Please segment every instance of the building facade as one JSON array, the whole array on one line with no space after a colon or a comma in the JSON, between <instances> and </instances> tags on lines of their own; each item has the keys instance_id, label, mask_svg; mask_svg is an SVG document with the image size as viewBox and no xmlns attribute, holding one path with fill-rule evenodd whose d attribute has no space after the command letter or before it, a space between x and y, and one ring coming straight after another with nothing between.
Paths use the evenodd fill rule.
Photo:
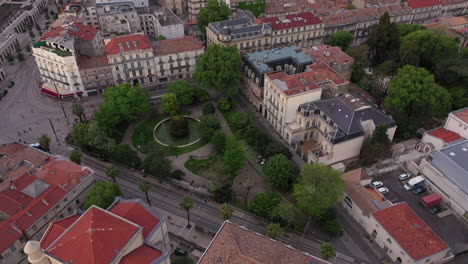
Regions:
<instances>
[{"instance_id":1,"label":"building facade","mask_svg":"<svg viewBox=\"0 0 468 264\"><path fill-rule=\"evenodd\" d=\"M169 9L177 15L179 16L183 15L187 13L187 5L189 1L183 0L163 0L161 5Z\"/></svg>"},{"instance_id":2,"label":"building facade","mask_svg":"<svg viewBox=\"0 0 468 264\"><path fill-rule=\"evenodd\" d=\"M188 14L190 20L197 20L201 8L205 8L207 5L208 1L204 0L188 0L187 4L187 8Z\"/></svg>"},{"instance_id":3,"label":"building facade","mask_svg":"<svg viewBox=\"0 0 468 264\"><path fill-rule=\"evenodd\" d=\"M96 3L96 11L100 25L100 29L104 37L109 37L123 35L132 34L136 33L141 30L140 22L139 17L136 10L133 2L117 2L113 3Z\"/></svg>"},{"instance_id":4,"label":"building facade","mask_svg":"<svg viewBox=\"0 0 468 264\"><path fill-rule=\"evenodd\" d=\"M154 7L149 8L141 8L137 9L140 19L141 30L148 36L152 37L156 39L160 37L167 39L180 38L184 36L184 27L183 23L170 9L166 8Z\"/></svg>"}]
</instances>

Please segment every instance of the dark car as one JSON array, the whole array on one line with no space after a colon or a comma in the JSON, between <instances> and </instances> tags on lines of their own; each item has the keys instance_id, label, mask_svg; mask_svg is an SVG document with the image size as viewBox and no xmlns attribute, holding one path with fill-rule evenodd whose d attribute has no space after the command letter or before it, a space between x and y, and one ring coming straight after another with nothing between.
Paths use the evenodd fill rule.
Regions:
<instances>
[{"instance_id":1,"label":"dark car","mask_svg":"<svg viewBox=\"0 0 468 264\"><path fill-rule=\"evenodd\" d=\"M0 90L0 98L5 96L8 92L7 90Z\"/></svg>"},{"instance_id":2,"label":"dark car","mask_svg":"<svg viewBox=\"0 0 468 264\"><path fill-rule=\"evenodd\" d=\"M14 86L15 82L13 81L9 81L7 85L8 88L12 88Z\"/></svg>"},{"instance_id":3,"label":"dark car","mask_svg":"<svg viewBox=\"0 0 468 264\"><path fill-rule=\"evenodd\" d=\"M429 207L429 212L432 214L438 214L441 210L442 209L438 206L434 206L430 208Z\"/></svg>"},{"instance_id":4,"label":"dark car","mask_svg":"<svg viewBox=\"0 0 468 264\"><path fill-rule=\"evenodd\" d=\"M418 195L425 192L426 190L424 187L420 186L421 187L418 187L412 190L412 192L416 195Z\"/></svg>"},{"instance_id":5,"label":"dark car","mask_svg":"<svg viewBox=\"0 0 468 264\"><path fill-rule=\"evenodd\" d=\"M177 248L174 250L174 254L178 256L185 256L189 253L187 251L179 248Z\"/></svg>"}]
</instances>

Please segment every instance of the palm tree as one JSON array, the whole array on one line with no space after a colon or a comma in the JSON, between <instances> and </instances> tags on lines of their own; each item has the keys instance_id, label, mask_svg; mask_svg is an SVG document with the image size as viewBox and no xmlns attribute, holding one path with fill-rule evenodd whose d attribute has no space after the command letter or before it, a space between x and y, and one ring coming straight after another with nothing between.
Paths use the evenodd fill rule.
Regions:
<instances>
[{"instance_id":1,"label":"palm tree","mask_svg":"<svg viewBox=\"0 0 468 264\"><path fill-rule=\"evenodd\" d=\"M50 141L51 141L48 135L44 134L38 138L38 139L40 146L44 151L49 152L50 152Z\"/></svg>"},{"instance_id":2,"label":"palm tree","mask_svg":"<svg viewBox=\"0 0 468 264\"><path fill-rule=\"evenodd\" d=\"M320 247L320 252L323 259L327 260L334 257L336 254L334 245L328 242L324 242Z\"/></svg>"},{"instance_id":3,"label":"palm tree","mask_svg":"<svg viewBox=\"0 0 468 264\"><path fill-rule=\"evenodd\" d=\"M75 163L80 165L81 163L81 157L82 155L80 150L76 149L70 152L70 160Z\"/></svg>"},{"instance_id":4,"label":"palm tree","mask_svg":"<svg viewBox=\"0 0 468 264\"><path fill-rule=\"evenodd\" d=\"M86 118L85 115L84 110L81 104L73 104L72 107L72 113L77 116L80 120L80 122L84 122Z\"/></svg>"},{"instance_id":5,"label":"palm tree","mask_svg":"<svg viewBox=\"0 0 468 264\"><path fill-rule=\"evenodd\" d=\"M189 228L191 227L190 222L190 217L189 212L190 210L193 206L193 201L191 197L186 196L180 201L179 205L181 208L182 209L186 210L187 214L187 227Z\"/></svg>"},{"instance_id":6,"label":"palm tree","mask_svg":"<svg viewBox=\"0 0 468 264\"><path fill-rule=\"evenodd\" d=\"M148 195L148 191L150 190L151 185L149 181L145 180L144 180L140 182L139 187L140 190L145 193L148 204L151 206L150 200Z\"/></svg>"},{"instance_id":7,"label":"palm tree","mask_svg":"<svg viewBox=\"0 0 468 264\"><path fill-rule=\"evenodd\" d=\"M219 208L219 212L218 210L219 215L222 220L228 220L232 217L233 211L233 210L231 205L227 203L223 203Z\"/></svg>"},{"instance_id":8,"label":"palm tree","mask_svg":"<svg viewBox=\"0 0 468 264\"><path fill-rule=\"evenodd\" d=\"M106 169L106 176L110 177L115 183L116 181L116 177L118 174L118 169L113 165L109 165Z\"/></svg>"}]
</instances>

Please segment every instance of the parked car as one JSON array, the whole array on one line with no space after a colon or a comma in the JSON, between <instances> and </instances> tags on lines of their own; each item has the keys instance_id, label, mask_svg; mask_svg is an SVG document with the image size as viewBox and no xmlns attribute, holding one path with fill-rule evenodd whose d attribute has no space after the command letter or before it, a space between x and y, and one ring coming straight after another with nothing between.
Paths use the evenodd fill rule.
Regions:
<instances>
[{"instance_id":1,"label":"parked car","mask_svg":"<svg viewBox=\"0 0 468 264\"><path fill-rule=\"evenodd\" d=\"M382 187L383 186L383 182L379 181L376 181L372 182L372 185L376 188Z\"/></svg>"},{"instance_id":2,"label":"parked car","mask_svg":"<svg viewBox=\"0 0 468 264\"><path fill-rule=\"evenodd\" d=\"M400 177L398 177L400 181L402 181L406 180L410 178L410 174L408 173L404 173L400 175L398 176Z\"/></svg>"},{"instance_id":3,"label":"parked car","mask_svg":"<svg viewBox=\"0 0 468 264\"><path fill-rule=\"evenodd\" d=\"M187 251L179 248L177 248L174 250L174 254L178 256L185 256L189 253Z\"/></svg>"},{"instance_id":4,"label":"parked car","mask_svg":"<svg viewBox=\"0 0 468 264\"><path fill-rule=\"evenodd\" d=\"M434 206L430 208L429 207L429 212L432 214L438 214L441 210L442 209L438 206Z\"/></svg>"},{"instance_id":5,"label":"parked car","mask_svg":"<svg viewBox=\"0 0 468 264\"><path fill-rule=\"evenodd\" d=\"M14 86L15 82L13 81L9 81L7 85L8 88L12 88Z\"/></svg>"},{"instance_id":6,"label":"parked car","mask_svg":"<svg viewBox=\"0 0 468 264\"><path fill-rule=\"evenodd\" d=\"M7 90L0 90L0 98L5 96L8 92Z\"/></svg>"},{"instance_id":7,"label":"parked car","mask_svg":"<svg viewBox=\"0 0 468 264\"><path fill-rule=\"evenodd\" d=\"M426 190L424 187L420 186L416 188L411 191L416 195L418 195L425 192Z\"/></svg>"},{"instance_id":8,"label":"parked car","mask_svg":"<svg viewBox=\"0 0 468 264\"><path fill-rule=\"evenodd\" d=\"M385 187L380 187L382 188L378 188L377 191L382 194L388 193L389 191L389 189Z\"/></svg>"}]
</instances>

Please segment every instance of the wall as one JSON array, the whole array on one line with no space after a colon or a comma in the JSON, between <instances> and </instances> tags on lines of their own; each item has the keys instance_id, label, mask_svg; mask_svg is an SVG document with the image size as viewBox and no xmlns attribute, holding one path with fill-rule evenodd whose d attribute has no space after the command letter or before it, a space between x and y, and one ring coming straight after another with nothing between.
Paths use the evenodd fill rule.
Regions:
<instances>
[{"instance_id":1,"label":"wall","mask_svg":"<svg viewBox=\"0 0 468 264\"><path fill-rule=\"evenodd\" d=\"M465 138L468 138L468 124L467 124L451 113L450 113L444 127L445 128L452 131L457 133L461 136Z\"/></svg>"},{"instance_id":2,"label":"wall","mask_svg":"<svg viewBox=\"0 0 468 264\"><path fill-rule=\"evenodd\" d=\"M319 159L321 163L328 165L332 164L359 156L362 144L364 140L364 135L356 138L332 145L327 141L325 141L321 144L326 144L329 146L327 151L331 154L323 157L331 157L327 159L321 157ZM331 152L330 150L331 147Z\"/></svg>"},{"instance_id":3,"label":"wall","mask_svg":"<svg viewBox=\"0 0 468 264\"><path fill-rule=\"evenodd\" d=\"M445 142L439 138L433 136L426 132L423 136L421 140L423 142L427 144L427 143L431 143L434 147L434 150L440 150L443 146L444 148Z\"/></svg>"},{"instance_id":4,"label":"wall","mask_svg":"<svg viewBox=\"0 0 468 264\"><path fill-rule=\"evenodd\" d=\"M157 26L158 32L158 36L163 36L167 39L179 38L184 36L184 26L182 23L173 25L163 26L158 21Z\"/></svg>"}]
</instances>

